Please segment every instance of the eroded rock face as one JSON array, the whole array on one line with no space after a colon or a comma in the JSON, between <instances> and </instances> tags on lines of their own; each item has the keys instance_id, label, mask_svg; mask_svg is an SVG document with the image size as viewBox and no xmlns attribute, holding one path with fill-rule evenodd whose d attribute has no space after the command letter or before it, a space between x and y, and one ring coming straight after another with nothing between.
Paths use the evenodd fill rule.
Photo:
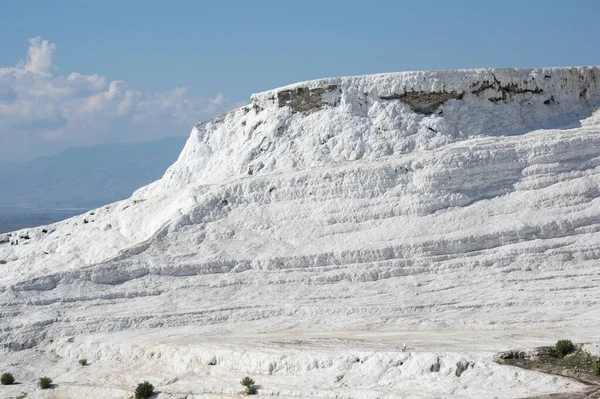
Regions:
<instances>
[{"instance_id":1,"label":"eroded rock face","mask_svg":"<svg viewBox=\"0 0 600 399\"><path fill-rule=\"evenodd\" d=\"M295 112L309 113L320 109L326 105L336 106L339 102L339 96L340 90L338 85L331 85L321 88L312 88L299 87L294 89L278 91L277 96L278 106L280 107L288 106Z\"/></svg>"},{"instance_id":2,"label":"eroded rock face","mask_svg":"<svg viewBox=\"0 0 600 399\"><path fill-rule=\"evenodd\" d=\"M430 367L430 372L439 372L441 367L441 365L439 357L438 356L436 363L432 364Z\"/></svg>"},{"instance_id":3,"label":"eroded rock face","mask_svg":"<svg viewBox=\"0 0 600 399\"><path fill-rule=\"evenodd\" d=\"M457 362L456 367L457 367L455 373L456 377L460 377L469 367L473 367L474 365L473 363L465 360L459 360L461 361Z\"/></svg>"},{"instance_id":4,"label":"eroded rock face","mask_svg":"<svg viewBox=\"0 0 600 399\"><path fill-rule=\"evenodd\" d=\"M427 115L435 112L441 104L451 99L462 99L464 92L458 92L454 91L450 92L432 92L414 91L401 94L394 94L387 96L381 96L381 100L392 100L399 99L408 105L414 112Z\"/></svg>"},{"instance_id":5,"label":"eroded rock face","mask_svg":"<svg viewBox=\"0 0 600 399\"><path fill-rule=\"evenodd\" d=\"M531 88L527 86L527 80L523 81L523 86L513 82L509 83L503 83L497 78L495 74L492 74L493 80L484 80L476 82L471 85L471 94L480 95L489 89L493 90L493 94L487 99L492 102L506 101L516 94L526 94L524 93L540 94L545 91L537 85ZM552 95L551 99L544 101L544 105L548 105L554 102L554 98ZM545 75L549 80L551 75Z\"/></svg>"},{"instance_id":6,"label":"eroded rock face","mask_svg":"<svg viewBox=\"0 0 600 399\"><path fill-rule=\"evenodd\" d=\"M450 143L481 135L490 136L508 136L519 135L535 130L580 125L580 121L591 116L600 104L600 89L596 78L600 73L597 67L580 68L502 69L410 72L325 79L299 83L251 95L251 104L198 124L178 160L168 171L161 181L138 192L140 198L149 195L148 191L169 191L183 188L191 184L210 184L236 177L286 171L362 159L373 159L439 148Z\"/></svg>"}]
</instances>

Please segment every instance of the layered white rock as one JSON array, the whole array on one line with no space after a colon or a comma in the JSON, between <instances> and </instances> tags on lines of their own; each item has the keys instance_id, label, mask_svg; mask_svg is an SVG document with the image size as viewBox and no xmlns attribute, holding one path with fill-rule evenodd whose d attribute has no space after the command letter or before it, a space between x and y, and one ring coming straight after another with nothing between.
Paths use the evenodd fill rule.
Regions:
<instances>
[{"instance_id":1,"label":"layered white rock","mask_svg":"<svg viewBox=\"0 0 600 399\"><path fill-rule=\"evenodd\" d=\"M213 375L215 368L192 366L215 356L220 369L204 392L234 392L222 382L252 372L270 393L290 396L393 397L403 390L440 395L487 396L477 390L489 384L490 395L514 387L513 398L576 387L532 372L524 379L490 363L492 351L550 343L568 337L577 342L599 340L600 176L600 69L594 68L505 69L402 73L310 81L254 95L250 104L195 127L179 159L159 181L137 191L132 198L56 224L0 236L0 340L12 362L20 365L33 348L73 359L86 356L103 365L131 364L140 354L141 368L167 393L172 378L184 379L195 373ZM364 356L365 350L377 352L353 379L333 381L353 367L336 368L337 357ZM415 364L404 372L393 363L408 356L398 352L403 340L412 341ZM170 360L156 367L170 377L159 378L148 369L158 346ZM458 378L452 373L462 355L479 365ZM328 380L303 393L299 387L315 378L314 361ZM431 374L430 359L445 358L443 379ZM139 374L122 372L129 384ZM273 358L281 368L268 369ZM324 347L312 346L321 337ZM71 389L64 397L77 397Z\"/></svg>"},{"instance_id":2,"label":"layered white rock","mask_svg":"<svg viewBox=\"0 0 600 399\"><path fill-rule=\"evenodd\" d=\"M547 68L530 70L518 69L491 69L400 73L317 80L293 85L253 95L251 105L198 125L194 130L178 161L169 170L159 185L160 190L186 187L190 184L207 184L256 173L292 170L360 159L373 159L439 147L449 143L480 135L492 136L521 134L537 129L575 126L593 112L600 102L598 86L599 68Z\"/></svg>"}]
</instances>

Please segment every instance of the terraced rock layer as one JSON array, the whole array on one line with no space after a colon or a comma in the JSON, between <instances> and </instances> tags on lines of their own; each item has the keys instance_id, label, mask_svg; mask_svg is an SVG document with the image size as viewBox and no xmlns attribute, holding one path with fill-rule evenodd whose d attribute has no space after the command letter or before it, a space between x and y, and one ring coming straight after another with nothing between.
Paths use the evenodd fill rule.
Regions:
<instances>
[{"instance_id":1,"label":"terraced rock layer","mask_svg":"<svg viewBox=\"0 0 600 399\"><path fill-rule=\"evenodd\" d=\"M97 362L126 362L136 355L150 362L150 348L162 342L181 356L193 352L186 344L200 345L226 369L268 376L301 376L324 356L329 360L318 366L334 375L341 366L323 351L301 343L303 354L286 364L271 367L272 356L285 356L291 341L325 336L334 348L358 337L376 346L386 360L373 360L367 389L345 386L341 380L310 395L354 395L375 390L384 396L409 386L407 375L384 376L406 336L419 343L416 350L428 359L449 351L483 353L555 340L566 335L577 341L597 340L600 310L600 102L597 67L524 70L477 70L405 73L309 81L252 96L252 104L195 126L179 159L160 180L135 192L132 198L56 224L0 236L0 343L15 360L30 348L69 357L84 355L105 340L116 343L93 352ZM454 395L464 376L443 382L450 392L432 382L429 359L412 371L423 384L410 389L431 389L432 395ZM255 354L259 362L240 362L226 336L246 349L274 345L280 355ZM515 397L529 391L491 366L468 385L472 390L484 378L498 379L491 385L516 384ZM539 380L531 395L569 388ZM442 370L452 373L460 357L453 356ZM294 389L282 388L287 382L271 392L293 394Z\"/></svg>"}]
</instances>

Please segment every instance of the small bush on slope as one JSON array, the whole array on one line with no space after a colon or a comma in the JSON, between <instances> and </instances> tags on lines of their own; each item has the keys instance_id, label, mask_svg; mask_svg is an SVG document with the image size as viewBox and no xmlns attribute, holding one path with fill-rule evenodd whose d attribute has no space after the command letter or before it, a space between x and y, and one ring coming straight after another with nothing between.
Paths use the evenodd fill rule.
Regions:
<instances>
[{"instance_id":1,"label":"small bush on slope","mask_svg":"<svg viewBox=\"0 0 600 399\"><path fill-rule=\"evenodd\" d=\"M79 363L81 366L86 366L87 364L87 359L81 359L80 358Z\"/></svg>"},{"instance_id":2,"label":"small bush on slope","mask_svg":"<svg viewBox=\"0 0 600 399\"><path fill-rule=\"evenodd\" d=\"M574 350L574 346L571 340L560 340L556 343L555 348L557 353L560 358L561 358L570 353Z\"/></svg>"},{"instance_id":3,"label":"small bush on slope","mask_svg":"<svg viewBox=\"0 0 600 399\"><path fill-rule=\"evenodd\" d=\"M135 391L135 399L146 399L151 397L154 391L154 387L148 381L144 381L143 383L138 384L138 385Z\"/></svg>"},{"instance_id":4,"label":"small bush on slope","mask_svg":"<svg viewBox=\"0 0 600 399\"><path fill-rule=\"evenodd\" d=\"M247 395L253 395L257 394L258 390L258 386L256 384L255 386L255 381L249 377L245 377L240 383L246 388L244 392Z\"/></svg>"},{"instance_id":5,"label":"small bush on slope","mask_svg":"<svg viewBox=\"0 0 600 399\"><path fill-rule=\"evenodd\" d=\"M595 363L594 368L594 373L596 376L600 376L600 360L599 360Z\"/></svg>"},{"instance_id":6,"label":"small bush on slope","mask_svg":"<svg viewBox=\"0 0 600 399\"><path fill-rule=\"evenodd\" d=\"M10 373L3 373L0 379L0 383L3 385L9 385L13 384L15 380L14 379L13 375Z\"/></svg>"},{"instance_id":7,"label":"small bush on slope","mask_svg":"<svg viewBox=\"0 0 600 399\"><path fill-rule=\"evenodd\" d=\"M52 381L49 377L42 377L39 379L38 386L42 389L47 389L51 387Z\"/></svg>"}]
</instances>

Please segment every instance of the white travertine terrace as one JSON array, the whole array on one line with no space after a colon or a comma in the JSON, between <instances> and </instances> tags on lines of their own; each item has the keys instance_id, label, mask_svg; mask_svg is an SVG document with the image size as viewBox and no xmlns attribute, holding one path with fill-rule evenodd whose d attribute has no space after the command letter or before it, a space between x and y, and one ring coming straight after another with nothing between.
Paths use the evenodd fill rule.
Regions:
<instances>
[{"instance_id":1,"label":"white travertine terrace","mask_svg":"<svg viewBox=\"0 0 600 399\"><path fill-rule=\"evenodd\" d=\"M261 393L289 397L492 397L521 397L581 389L579 383L492 363L492 354L499 350L553 343L566 337L578 342L600 341L600 108L599 67L530 69L490 69L401 73L327 79L305 82L253 95L251 104L195 126L180 157L162 179L135 192L131 198L52 225L0 235L0 365L36 379L31 359L57 377L56 398L100 397L121 399L138 379L150 379L166 397L218 397L240 391L239 380L248 373L263 386ZM459 378L455 375L457 362L474 363ZM84 356L93 364L83 370L70 365ZM432 373L429 367L440 359L440 371ZM12 389L28 390L33 381ZM408 353L399 349L407 341Z\"/></svg>"}]
</instances>

